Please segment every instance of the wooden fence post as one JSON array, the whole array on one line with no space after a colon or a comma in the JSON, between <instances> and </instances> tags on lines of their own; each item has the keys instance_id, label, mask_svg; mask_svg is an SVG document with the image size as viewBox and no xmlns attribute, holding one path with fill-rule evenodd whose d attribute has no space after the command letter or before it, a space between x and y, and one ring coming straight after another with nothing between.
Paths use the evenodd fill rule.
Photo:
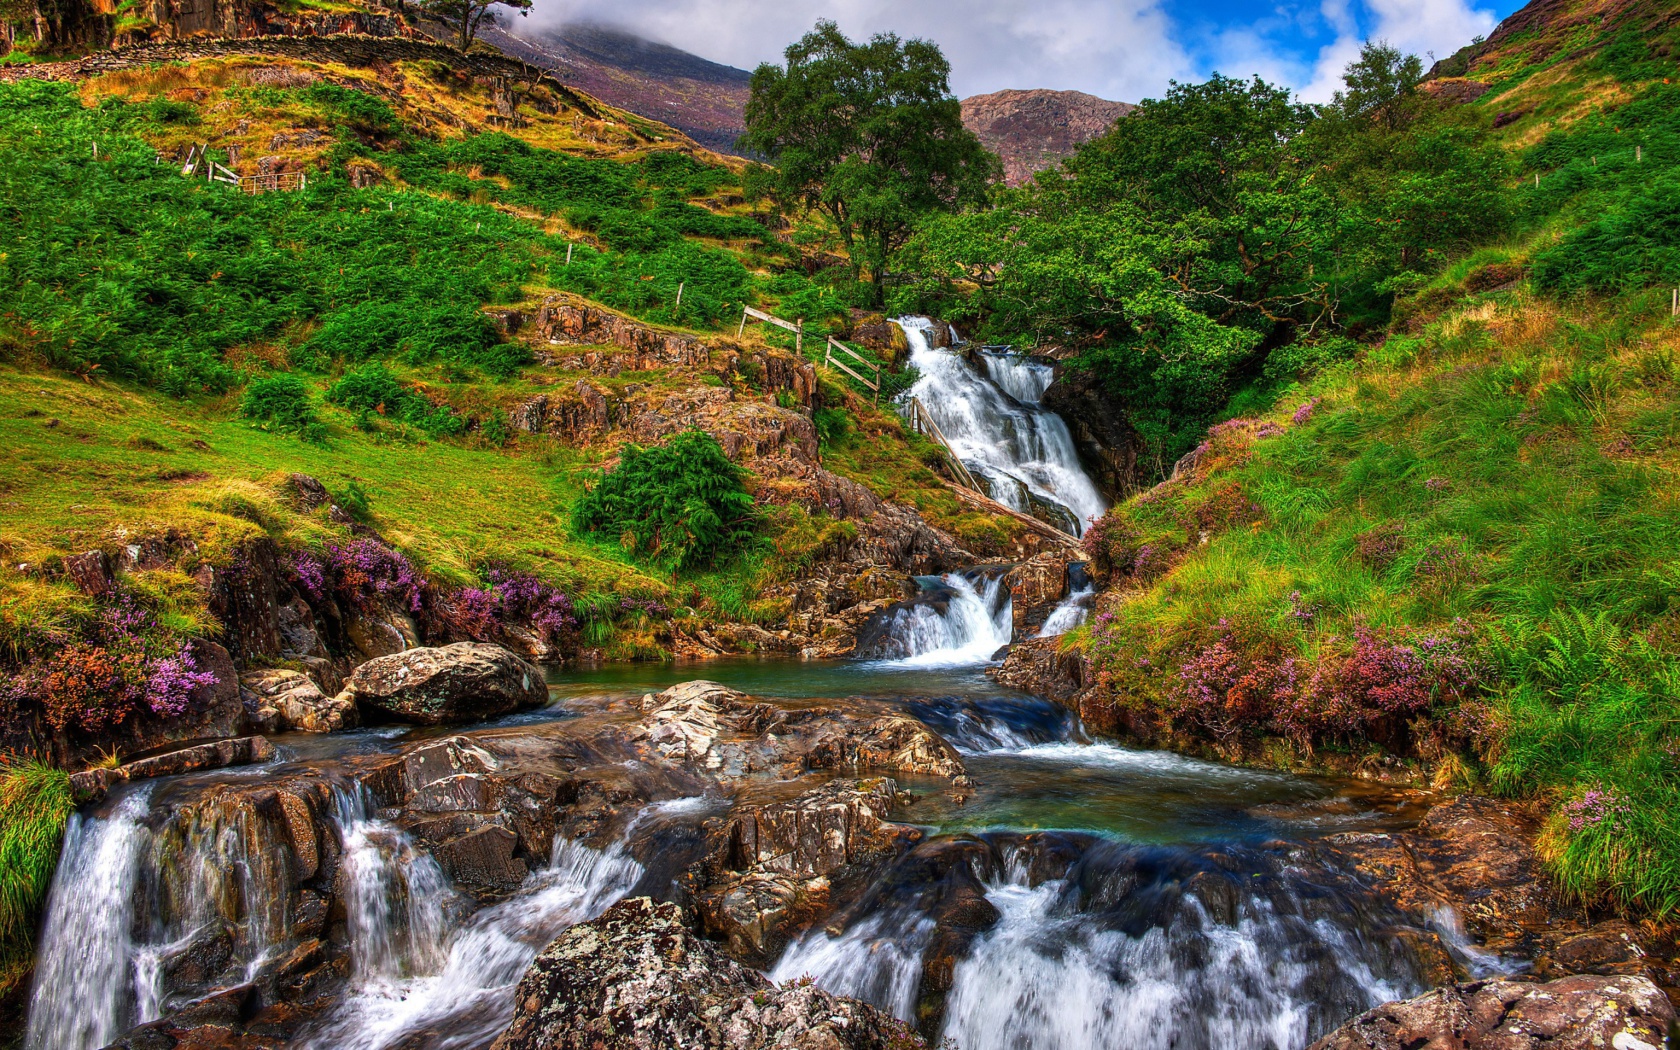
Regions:
<instances>
[{"instance_id":1,"label":"wooden fence post","mask_svg":"<svg viewBox=\"0 0 1680 1050\"><path fill-rule=\"evenodd\" d=\"M802 354L803 318L796 319L796 353Z\"/></svg>"},{"instance_id":2,"label":"wooden fence post","mask_svg":"<svg viewBox=\"0 0 1680 1050\"><path fill-rule=\"evenodd\" d=\"M685 282L679 282L679 287L676 296L675 306L679 309L681 304Z\"/></svg>"},{"instance_id":3,"label":"wooden fence post","mask_svg":"<svg viewBox=\"0 0 1680 1050\"><path fill-rule=\"evenodd\" d=\"M748 309L744 305L742 319L738 328L737 338L739 339L743 336L745 325L749 316Z\"/></svg>"},{"instance_id":4,"label":"wooden fence post","mask_svg":"<svg viewBox=\"0 0 1680 1050\"><path fill-rule=\"evenodd\" d=\"M574 247L572 243L568 243L568 246L565 264L564 265L568 267L572 257L573 247Z\"/></svg>"}]
</instances>

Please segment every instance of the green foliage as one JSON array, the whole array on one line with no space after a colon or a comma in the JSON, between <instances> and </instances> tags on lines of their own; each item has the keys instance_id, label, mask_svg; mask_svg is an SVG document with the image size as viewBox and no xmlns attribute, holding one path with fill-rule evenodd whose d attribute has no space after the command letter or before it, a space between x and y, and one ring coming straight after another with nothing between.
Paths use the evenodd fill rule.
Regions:
<instances>
[{"instance_id":1,"label":"green foliage","mask_svg":"<svg viewBox=\"0 0 1680 1050\"><path fill-rule=\"evenodd\" d=\"M33 760L10 758L0 761L0 962L13 963L27 959L32 951L35 929L56 867L65 827L74 807L67 773Z\"/></svg>"},{"instance_id":2,"label":"green foliage","mask_svg":"<svg viewBox=\"0 0 1680 1050\"><path fill-rule=\"evenodd\" d=\"M677 435L659 447L624 446L617 466L597 478L593 486L572 508L573 527L579 532L617 542L625 551L680 573L710 566L740 549L753 535L757 522L752 496L745 491L741 470L730 461L712 436L696 429Z\"/></svg>"},{"instance_id":3,"label":"green foliage","mask_svg":"<svg viewBox=\"0 0 1680 1050\"><path fill-rule=\"evenodd\" d=\"M325 429L315 414L313 402L306 384L294 374L278 374L253 380L247 387L240 404L241 414L267 429L293 433L308 440L317 441L324 439Z\"/></svg>"},{"instance_id":4,"label":"green foliage","mask_svg":"<svg viewBox=\"0 0 1680 1050\"><path fill-rule=\"evenodd\" d=\"M1544 288L1565 291L1587 290L1605 292L1633 290L1658 282L1671 285L1680 282L1680 175L1669 171L1652 179L1648 186L1634 190L1600 218L1571 232L1560 243L1537 254L1532 271L1537 284Z\"/></svg>"},{"instance_id":5,"label":"green foliage","mask_svg":"<svg viewBox=\"0 0 1680 1050\"><path fill-rule=\"evenodd\" d=\"M1333 105L1345 119L1377 121L1390 131L1398 130L1413 119L1417 113L1419 99L1417 88L1423 77L1422 61L1416 56L1404 54L1383 41L1368 41L1362 45L1359 59L1347 66L1344 75L1345 89L1336 93Z\"/></svg>"},{"instance_id":6,"label":"green foliage","mask_svg":"<svg viewBox=\"0 0 1680 1050\"><path fill-rule=\"evenodd\" d=\"M439 359L478 366L496 377L507 378L532 359L528 348L521 344L503 342L497 329L477 308L465 303L437 303L410 299L399 302L366 302L329 313L317 334L303 347L299 358L322 367L336 360L352 363L399 354L405 363L418 366Z\"/></svg>"},{"instance_id":7,"label":"green foliage","mask_svg":"<svg viewBox=\"0 0 1680 1050\"><path fill-rule=\"evenodd\" d=\"M879 34L864 44L853 44L831 21L819 21L813 31L785 50L785 68L766 63L753 72L741 146L769 158L774 166L759 173L757 187L786 208L818 209L833 222L845 246L855 281L865 266L871 271L874 303L882 304L887 261L908 238L918 217L952 211L983 201L988 183L1000 175L1000 164L963 125L959 103L948 90L949 64L935 44L922 40L902 41L892 34Z\"/></svg>"},{"instance_id":8,"label":"green foliage","mask_svg":"<svg viewBox=\"0 0 1680 1050\"><path fill-rule=\"evenodd\" d=\"M447 405L434 406L426 397L403 386L381 362L374 362L343 375L328 391L327 400L368 420L373 414L414 426L434 437L460 434L466 423Z\"/></svg>"},{"instance_id":9,"label":"green foliage","mask_svg":"<svg viewBox=\"0 0 1680 1050\"><path fill-rule=\"evenodd\" d=\"M853 421L850 413L841 408L821 407L813 412L813 422L820 446L825 448L843 442L853 429Z\"/></svg>"}]
</instances>

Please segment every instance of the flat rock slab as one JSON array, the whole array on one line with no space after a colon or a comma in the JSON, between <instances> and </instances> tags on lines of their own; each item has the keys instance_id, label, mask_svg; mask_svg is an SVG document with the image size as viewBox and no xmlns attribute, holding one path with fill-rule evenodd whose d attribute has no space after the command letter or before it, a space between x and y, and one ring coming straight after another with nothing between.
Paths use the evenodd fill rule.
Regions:
<instances>
[{"instance_id":1,"label":"flat rock slab","mask_svg":"<svg viewBox=\"0 0 1680 1050\"><path fill-rule=\"evenodd\" d=\"M548 694L543 672L505 647L488 643L462 642L435 648L415 648L370 660L353 671L344 693L375 718L426 725L460 723L494 717L547 703Z\"/></svg>"},{"instance_id":2,"label":"flat rock slab","mask_svg":"<svg viewBox=\"0 0 1680 1050\"><path fill-rule=\"evenodd\" d=\"M82 803L97 801L103 798L113 784L125 781L147 779L268 761L275 749L264 736L249 736L205 743L134 761L118 767L94 769L72 774L69 781L76 801Z\"/></svg>"}]
</instances>

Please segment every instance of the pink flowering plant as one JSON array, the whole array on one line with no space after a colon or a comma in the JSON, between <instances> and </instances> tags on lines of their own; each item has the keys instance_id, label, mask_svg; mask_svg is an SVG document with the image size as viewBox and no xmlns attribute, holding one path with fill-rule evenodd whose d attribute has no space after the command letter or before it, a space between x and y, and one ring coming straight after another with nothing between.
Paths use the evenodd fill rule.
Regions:
<instances>
[{"instance_id":1,"label":"pink flowering plant","mask_svg":"<svg viewBox=\"0 0 1680 1050\"><path fill-rule=\"evenodd\" d=\"M292 583L306 599L316 602L334 598L363 609L386 607L412 612L420 612L428 582L405 555L370 537L360 537L341 544L330 544L323 554L305 550L294 552L285 561Z\"/></svg>"}]
</instances>

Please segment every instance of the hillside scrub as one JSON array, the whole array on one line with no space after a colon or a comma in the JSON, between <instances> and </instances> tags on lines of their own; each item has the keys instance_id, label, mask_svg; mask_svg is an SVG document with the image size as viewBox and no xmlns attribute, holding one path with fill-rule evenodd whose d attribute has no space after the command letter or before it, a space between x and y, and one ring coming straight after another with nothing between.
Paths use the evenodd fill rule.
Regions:
<instances>
[{"instance_id":1,"label":"hillside scrub","mask_svg":"<svg viewBox=\"0 0 1680 1050\"><path fill-rule=\"evenodd\" d=\"M572 524L579 532L614 540L627 552L678 573L707 566L737 551L752 537L757 520L753 497L744 489L742 470L728 459L715 439L701 430L682 432L659 446L624 445L617 466L601 474L572 510Z\"/></svg>"}]
</instances>

